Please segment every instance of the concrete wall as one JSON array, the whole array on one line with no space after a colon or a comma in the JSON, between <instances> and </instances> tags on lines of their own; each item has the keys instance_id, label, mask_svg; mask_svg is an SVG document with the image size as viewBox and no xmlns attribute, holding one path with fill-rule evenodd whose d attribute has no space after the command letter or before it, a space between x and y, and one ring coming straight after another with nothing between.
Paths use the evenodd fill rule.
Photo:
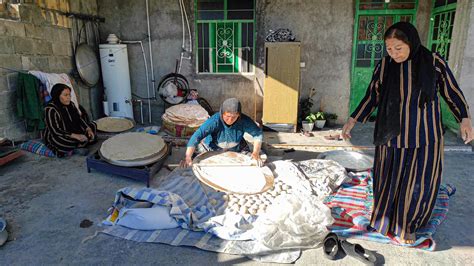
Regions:
<instances>
[{"instance_id":1,"label":"concrete wall","mask_svg":"<svg viewBox=\"0 0 474 266\"><path fill-rule=\"evenodd\" d=\"M34 0L26 0L18 6L18 17L12 17L16 20L0 19L0 67L23 71L36 70L55 73L70 73L73 69L72 47L70 37L70 20L56 11L60 10L64 12L68 11L92 14L97 14L97 6L95 0L82 1L69 6L69 0L48 0L44 1ZM37 137L38 132L26 134L24 121L16 115L16 92L17 72L0 68L0 136L15 140L23 140L27 138ZM75 88L81 103L86 109L90 110L88 91L76 82Z\"/></svg>"},{"instance_id":2,"label":"concrete wall","mask_svg":"<svg viewBox=\"0 0 474 266\"><path fill-rule=\"evenodd\" d=\"M465 47L462 60L462 67L459 76L459 83L470 107L470 112L471 118L474 118L474 0L469 0L466 6L467 12L468 10L466 22L467 21L465 26L468 27L467 31L467 35L465 41Z\"/></svg>"},{"instance_id":3,"label":"concrete wall","mask_svg":"<svg viewBox=\"0 0 474 266\"><path fill-rule=\"evenodd\" d=\"M289 28L301 43L301 62L305 62L305 67L301 69L301 78L300 97L307 97L311 88L315 88L316 92L313 109L337 114L341 123L348 115L348 111L350 91L350 73L352 40L354 20L354 5L352 1L332 0L306 1L302 0L294 1L278 0L274 1L265 1L263 18L264 24L259 30L259 34L266 35L270 29Z\"/></svg>"},{"instance_id":4,"label":"concrete wall","mask_svg":"<svg viewBox=\"0 0 474 266\"><path fill-rule=\"evenodd\" d=\"M178 0L149 0L149 7L155 80L156 80L155 91L161 78L166 75L175 71L176 60L180 58L182 48L182 28L180 8ZM224 99L231 96L240 98L243 103L244 111L251 115L254 111L254 89L253 91L254 77L246 77L238 75L231 76L227 75L221 76L200 74L196 74L194 55L186 54L187 59L183 59L180 74L184 75L190 83L190 87L198 90L200 95L209 101L213 108L217 110ZM128 41L135 40L143 40L147 57L149 61L149 51L148 46L145 1L109 0L99 0L98 3L100 15L106 18L106 22L100 25L101 42L105 42L108 34L114 33L122 40ZM147 98L147 90L144 63L140 45L132 44L128 46L129 63L131 79L132 93ZM153 124L161 124L161 116L164 111L164 104L160 98L151 101L152 109ZM194 43L194 1L184 1L189 20ZM138 120L140 111L137 104L134 105L135 117ZM147 104L144 103L145 120L147 120ZM185 47L189 47L189 40L187 36Z\"/></svg>"},{"instance_id":5,"label":"concrete wall","mask_svg":"<svg viewBox=\"0 0 474 266\"><path fill-rule=\"evenodd\" d=\"M315 88L314 109L338 114L338 123L343 123L348 117L350 93L350 82L354 19L354 1L340 0L321 0L315 1L293 0L256 0L257 25L256 68L255 75L220 75L196 74L194 54L185 54L192 58L183 60L181 74L186 76L192 88L198 89L200 95L208 100L216 110L226 97L237 97L242 101L244 112L257 119L261 120L262 100L264 81L264 39L270 29L289 28L296 36L297 40L301 42L301 62L305 62L305 67L301 69L301 84L300 93L301 97L307 97L311 88ZM152 47L155 69L156 88L161 77L174 71L176 59L180 58L182 31L178 0L149 0L150 7ZM114 33L124 40L143 40L148 57L148 50L145 8L145 1L107 0L98 0L99 14L106 18L106 23L100 25L101 41L105 43L108 33ZM141 96L147 97L145 73L140 47L136 45L129 45L129 52L132 92ZM417 26L423 42L427 43L431 5L431 1L420 1L417 16ZM159 99L152 102L153 123L159 124L164 107L162 101ZM185 2L194 42L194 0ZM135 118L139 117L139 110L135 107Z\"/></svg>"},{"instance_id":6,"label":"concrete wall","mask_svg":"<svg viewBox=\"0 0 474 266\"><path fill-rule=\"evenodd\" d=\"M315 108L319 109L319 102L325 111L337 113L341 118L347 117L350 82L350 63L353 20L353 4L349 1L340 0L334 1L288 1L284 0L266 1L257 0L257 69L255 75L220 75L196 74L194 54L191 60L184 60L181 73L186 76L192 88L198 89L200 95L208 100L214 109L218 109L221 102L228 97L237 97L242 101L244 112L257 119L261 117L263 81L264 55L263 47L265 34L271 29L290 28L302 43L302 61L306 63L306 68L302 69L302 95L308 95L308 89L314 87L317 91L317 101ZM162 0L150 0L151 34L153 39L152 46L155 68L155 75L157 82L163 76L174 71L175 61L180 57L182 32L180 11L178 1ZM125 0L98 0L99 14L106 18L106 23L100 25L101 41L105 41L109 33L114 33L124 40L143 40L146 36L145 1L130 2ZM146 96L145 75L141 51L138 45L129 45L129 55L132 92L141 96ZM160 123L159 118L163 111L163 103L159 100L152 102L153 122ZM194 8L193 1L185 1L191 24L191 31L194 36ZM337 62L329 65L325 62ZM136 108L135 117L139 116ZM341 102L345 103L341 109Z\"/></svg>"}]
</instances>

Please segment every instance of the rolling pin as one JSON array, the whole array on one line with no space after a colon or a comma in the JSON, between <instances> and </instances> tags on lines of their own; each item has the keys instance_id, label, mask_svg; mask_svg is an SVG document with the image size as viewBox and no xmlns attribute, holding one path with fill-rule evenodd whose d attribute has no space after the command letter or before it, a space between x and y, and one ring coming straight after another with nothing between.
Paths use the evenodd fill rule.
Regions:
<instances>
[{"instance_id":1,"label":"rolling pin","mask_svg":"<svg viewBox=\"0 0 474 266\"><path fill-rule=\"evenodd\" d=\"M202 164L198 163L192 165L194 166L205 167L232 167L251 166L258 166L254 163L250 162L251 163L239 164ZM165 167L172 169L176 168L180 166L180 164L169 164Z\"/></svg>"}]
</instances>

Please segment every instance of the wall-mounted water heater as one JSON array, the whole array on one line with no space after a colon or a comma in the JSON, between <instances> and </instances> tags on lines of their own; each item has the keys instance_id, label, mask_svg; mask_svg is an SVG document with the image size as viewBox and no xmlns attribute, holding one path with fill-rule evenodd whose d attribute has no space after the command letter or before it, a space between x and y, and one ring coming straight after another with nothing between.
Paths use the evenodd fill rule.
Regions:
<instances>
[{"instance_id":1,"label":"wall-mounted water heater","mask_svg":"<svg viewBox=\"0 0 474 266\"><path fill-rule=\"evenodd\" d=\"M107 99L107 103L104 107L106 110L106 115L117 117L127 117L134 120L133 113L130 78L127 48L126 44L100 44L99 46L102 75Z\"/></svg>"}]
</instances>

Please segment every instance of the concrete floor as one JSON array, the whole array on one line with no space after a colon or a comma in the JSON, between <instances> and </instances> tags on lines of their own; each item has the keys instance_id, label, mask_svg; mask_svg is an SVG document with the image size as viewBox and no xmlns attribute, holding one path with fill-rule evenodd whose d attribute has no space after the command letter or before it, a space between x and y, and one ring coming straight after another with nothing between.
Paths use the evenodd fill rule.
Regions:
<instances>
[{"instance_id":1,"label":"concrete floor","mask_svg":"<svg viewBox=\"0 0 474 266\"><path fill-rule=\"evenodd\" d=\"M104 219L118 189L127 186L142 186L139 182L129 179L97 172L87 173L85 163L85 157L75 156L65 159L50 159L29 154L0 168L0 215L8 221L9 241L0 248L0 265L50 264L176 264L211 265L217 263L229 264L244 263L248 265L261 264L244 257L203 251L196 248L170 246L161 244L138 243L100 234L94 237L95 233L101 230L99 224ZM443 183L450 183L456 186L457 192L450 202L450 210L447 220L440 226L435 238L437 245L437 252L429 252L363 241L354 241L362 244L367 248L376 251L383 256L382 262L391 265L409 264L452 265L472 265L474 258L474 204L472 174L474 170L474 152L446 151ZM356 260L347 257L333 262L324 258L321 249L305 250L296 265L335 265L360 264ZM270 151L271 158L281 157L299 160L314 158L318 155L318 149L308 149L298 146L294 152ZM184 148L173 148L173 153L165 163L177 163L184 152ZM166 175L169 171L163 168L152 181L155 186L161 175ZM93 225L87 228L81 228L80 223L85 219L92 221ZM454 141L452 147L459 146L455 138L450 138L446 142ZM291 138L300 139L305 137L294 134ZM365 152L372 153L369 147Z\"/></svg>"}]
</instances>

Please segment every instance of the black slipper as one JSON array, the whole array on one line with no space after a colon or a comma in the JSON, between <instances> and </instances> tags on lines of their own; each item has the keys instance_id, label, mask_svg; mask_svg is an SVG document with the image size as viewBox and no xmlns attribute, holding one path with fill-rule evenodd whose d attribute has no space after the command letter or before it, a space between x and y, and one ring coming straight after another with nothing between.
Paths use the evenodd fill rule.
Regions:
<instances>
[{"instance_id":1,"label":"black slipper","mask_svg":"<svg viewBox=\"0 0 474 266\"><path fill-rule=\"evenodd\" d=\"M335 260L336 258L336 256L340 248L339 243L339 241L337 235L333 233L329 233L325 238L323 244L323 250L324 254L327 258L331 260Z\"/></svg>"},{"instance_id":2,"label":"black slipper","mask_svg":"<svg viewBox=\"0 0 474 266\"><path fill-rule=\"evenodd\" d=\"M361 245L357 244L353 244L345 240L341 240L340 243L341 246L343 251L349 256L353 257L364 263L368 265L375 265L376 261L377 260L374 252L366 249L361 246Z\"/></svg>"}]
</instances>

